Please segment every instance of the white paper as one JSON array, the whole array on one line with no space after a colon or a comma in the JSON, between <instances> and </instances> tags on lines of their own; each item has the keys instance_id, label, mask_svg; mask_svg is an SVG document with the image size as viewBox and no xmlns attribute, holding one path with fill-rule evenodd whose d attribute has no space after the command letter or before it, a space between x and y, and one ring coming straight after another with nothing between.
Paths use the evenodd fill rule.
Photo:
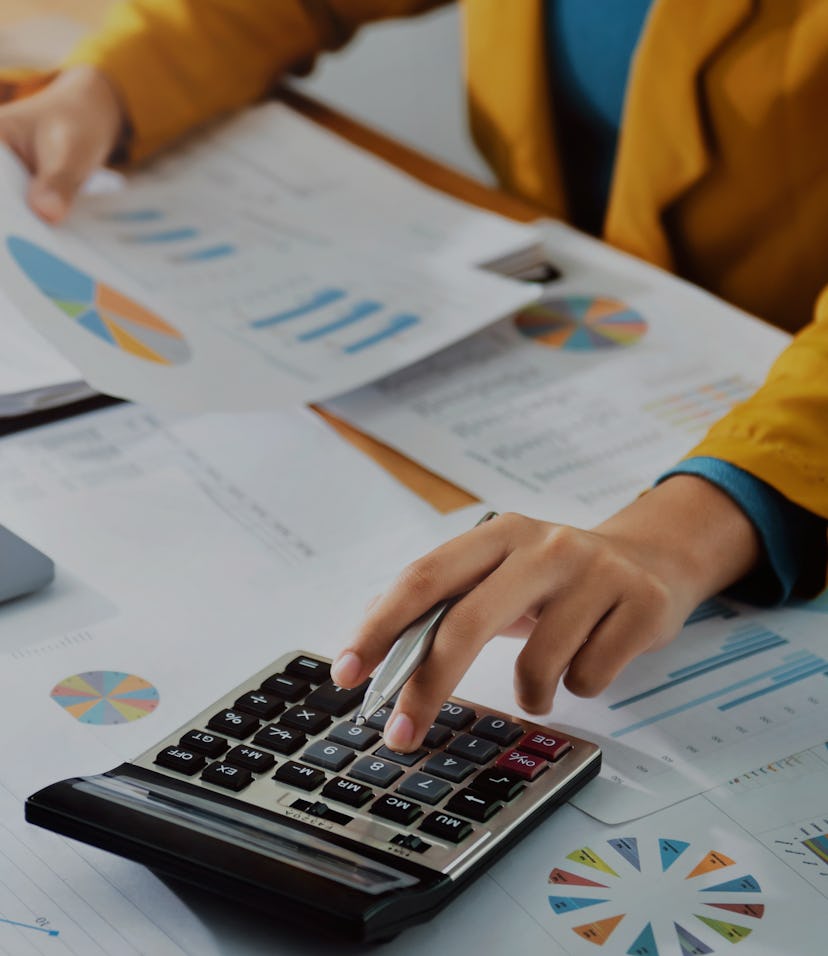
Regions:
<instances>
[{"instance_id":1,"label":"white paper","mask_svg":"<svg viewBox=\"0 0 828 956\"><path fill-rule=\"evenodd\" d=\"M547 286L542 301L554 301L557 312L573 308L573 302L590 303L598 316L587 321L562 320L562 341L549 345L519 332L520 317L506 319L433 357L329 404L339 415L504 510L518 510L564 523L587 526L598 522L634 498L700 440L708 426L760 385L770 364L789 338L692 286L559 224L550 224L543 230L549 256L564 276Z\"/></svg>"},{"instance_id":2,"label":"white paper","mask_svg":"<svg viewBox=\"0 0 828 956\"><path fill-rule=\"evenodd\" d=\"M0 285L36 327L81 369L86 380L103 392L178 410L250 409L319 399L358 386L438 350L532 300L537 289L471 265L482 254L513 251L516 235L527 242L534 233L434 194L348 146L327 150L329 139L282 108L270 107L232 124L189 154L115 192L81 198L67 223L56 229L44 226L24 205L24 174L8 151L0 156L0 212L5 229L0 241Z\"/></svg>"}]
</instances>

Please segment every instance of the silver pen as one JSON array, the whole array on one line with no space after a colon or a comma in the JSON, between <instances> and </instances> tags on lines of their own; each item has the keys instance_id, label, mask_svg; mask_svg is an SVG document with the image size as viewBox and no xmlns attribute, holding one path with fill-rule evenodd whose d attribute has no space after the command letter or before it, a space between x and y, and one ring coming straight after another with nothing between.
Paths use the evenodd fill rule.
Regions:
<instances>
[{"instance_id":1,"label":"silver pen","mask_svg":"<svg viewBox=\"0 0 828 956\"><path fill-rule=\"evenodd\" d=\"M455 597L440 602L408 626L397 639L388 655L380 665L370 683L354 721L359 727L391 699L408 680L428 655L440 624L450 608L459 599ZM475 528L497 516L497 512L488 512L476 523Z\"/></svg>"}]
</instances>

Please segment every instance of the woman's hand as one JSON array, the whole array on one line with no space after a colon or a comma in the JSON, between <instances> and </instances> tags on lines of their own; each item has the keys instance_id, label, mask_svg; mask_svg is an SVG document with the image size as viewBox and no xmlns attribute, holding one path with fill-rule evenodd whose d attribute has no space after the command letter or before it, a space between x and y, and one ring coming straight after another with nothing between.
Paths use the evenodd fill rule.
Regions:
<instances>
[{"instance_id":1,"label":"woman's hand","mask_svg":"<svg viewBox=\"0 0 828 956\"><path fill-rule=\"evenodd\" d=\"M56 223L65 217L78 190L91 173L106 161L120 140L126 125L125 112L113 87L103 73L91 67L80 66L65 71L43 90L32 96L0 107L0 140L9 146L25 164L32 176L28 197L31 208L47 222Z\"/></svg>"},{"instance_id":2,"label":"woman's hand","mask_svg":"<svg viewBox=\"0 0 828 956\"><path fill-rule=\"evenodd\" d=\"M591 697L603 691L631 660L643 652L661 648L678 634L690 613L703 600L743 577L759 561L760 549L755 529L738 506L723 492L700 477L676 475L655 488L590 532L510 514L502 515L450 541L407 567L392 588L372 606L357 634L335 662L331 675L340 686L353 687L365 680L386 655L403 628L443 598L462 595L443 619L429 656L401 691L385 731L385 744L404 753L418 747L441 706L485 643L499 633L529 634L515 666L515 692L518 703L527 713L549 712L560 680L574 694Z\"/></svg>"}]
</instances>

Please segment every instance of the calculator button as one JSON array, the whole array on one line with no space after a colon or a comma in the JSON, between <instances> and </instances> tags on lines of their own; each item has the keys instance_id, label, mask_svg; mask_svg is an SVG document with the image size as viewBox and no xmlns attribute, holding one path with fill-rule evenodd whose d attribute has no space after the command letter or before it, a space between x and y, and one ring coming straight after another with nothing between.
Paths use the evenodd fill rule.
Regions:
<instances>
[{"instance_id":1,"label":"calculator button","mask_svg":"<svg viewBox=\"0 0 828 956\"><path fill-rule=\"evenodd\" d=\"M398 753L383 745L375 751L376 756L385 759L391 760L404 766L412 766L429 753L426 749L421 748L411 753Z\"/></svg>"},{"instance_id":2,"label":"calculator button","mask_svg":"<svg viewBox=\"0 0 828 956\"><path fill-rule=\"evenodd\" d=\"M244 739L260 728L261 724L255 717L233 710L229 709L220 712L211 718L207 725L211 729L223 732L236 739Z\"/></svg>"},{"instance_id":3,"label":"calculator button","mask_svg":"<svg viewBox=\"0 0 828 956\"><path fill-rule=\"evenodd\" d=\"M416 852L422 853L429 849L431 845L413 833L397 833L389 842Z\"/></svg>"},{"instance_id":4,"label":"calculator button","mask_svg":"<svg viewBox=\"0 0 828 956\"><path fill-rule=\"evenodd\" d=\"M352 710L363 698L368 685L367 681L355 688L351 689L341 688L330 680L310 693L306 699L305 703L335 716L340 717Z\"/></svg>"},{"instance_id":5,"label":"calculator button","mask_svg":"<svg viewBox=\"0 0 828 956\"><path fill-rule=\"evenodd\" d=\"M508 721L503 718L487 715L476 722L470 730L473 734L493 741L502 746L509 745L523 733L523 727L516 723Z\"/></svg>"},{"instance_id":6,"label":"calculator button","mask_svg":"<svg viewBox=\"0 0 828 956\"><path fill-rule=\"evenodd\" d=\"M179 742L180 746L202 753L206 756L216 758L225 752L229 745L226 739L203 731L197 731L193 730L184 735Z\"/></svg>"},{"instance_id":7,"label":"calculator button","mask_svg":"<svg viewBox=\"0 0 828 956\"><path fill-rule=\"evenodd\" d=\"M439 776L452 782L460 782L473 772L475 765L464 759L442 753L433 755L422 768L425 772Z\"/></svg>"},{"instance_id":8,"label":"calculator button","mask_svg":"<svg viewBox=\"0 0 828 956\"><path fill-rule=\"evenodd\" d=\"M355 756L355 752L349 748L324 740L319 740L309 746L302 756L304 760L330 770L339 771L353 760Z\"/></svg>"},{"instance_id":9,"label":"calculator button","mask_svg":"<svg viewBox=\"0 0 828 956\"><path fill-rule=\"evenodd\" d=\"M435 719L436 722L447 726L454 730L460 730L467 726L476 716L475 710L446 700L442 705L440 711Z\"/></svg>"},{"instance_id":10,"label":"calculator button","mask_svg":"<svg viewBox=\"0 0 828 956\"><path fill-rule=\"evenodd\" d=\"M287 761L279 768L273 778L275 780L303 790L310 791L315 789L325 782L326 778L323 771L291 761Z\"/></svg>"},{"instance_id":11,"label":"calculator button","mask_svg":"<svg viewBox=\"0 0 828 956\"><path fill-rule=\"evenodd\" d=\"M385 706L377 710L366 722L367 726L378 731L383 731L393 709L393 706Z\"/></svg>"},{"instance_id":12,"label":"calculator button","mask_svg":"<svg viewBox=\"0 0 828 956\"><path fill-rule=\"evenodd\" d=\"M261 689L267 692L272 693L290 702L294 702L304 697L310 689L309 681L296 677L280 673L269 677L261 684Z\"/></svg>"},{"instance_id":13,"label":"calculator button","mask_svg":"<svg viewBox=\"0 0 828 956\"><path fill-rule=\"evenodd\" d=\"M463 757L479 764L486 763L499 753L497 745L490 741L464 733L459 735L446 746L445 752L457 756Z\"/></svg>"},{"instance_id":14,"label":"calculator button","mask_svg":"<svg viewBox=\"0 0 828 956\"><path fill-rule=\"evenodd\" d=\"M241 745L232 749L225 757L225 761L237 766L259 773L269 771L275 764L275 758L269 753L246 746Z\"/></svg>"},{"instance_id":15,"label":"calculator button","mask_svg":"<svg viewBox=\"0 0 828 956\"><path fill-rule=\"evenodd\" d=\"M397 789L398 793L419 799L428 804L436 804L452 790L451 785L444 780L420 772L416 772L404 780Z\"/></svg>"},{"instance_id":16,"label":"calculator button","mask_svg":"<svg viewBox=\"0 0 828 956\"><path fill-rule=\"evenodd\" d=\"M333 810L324 803L319 801L313 803L300 799L296 799L291 805L292 808L300 810L311 815L343 825L350 823L354 818Z\"/></svg>"},{"instance_id":17,"label":"calculator button","mask_svg":"<svg viewBox=\"0 0 828 956\"><path fill-rule=\"evenodd\" d=\"M525 735L517 745L517 749L543 757L547 760L555 762L573 747L571 743L567 738L557 734L538 732L530 732Z\"/></svg>"},{"instance_id":18,"label":"calculator button","mask_svg":"<svg viewBox=\"0 0 828 956\"><path fill-rule=\"evenodd\" d=\"M480 822L485 822L504 806L500 801L468 789L455 794L446 804L445 809L450 812L458 814Z\"/></svg>"},{"instance_id":19,"label":"calculator button","mask_svg":"<svg viewBox=\"0 0 828 956\"><path fill-rule=\"evenodd\" d=\"M285 755L291 755L308 742L305 733L277 724L271 724L261 729L253 739L253 743Z\"/></svg>"},{"instance_id":20,"label":"calculator button","mask_svg":"<svg viewBox=\"0 0 828 956\"><path fill-rule=\"evenodd\" d=\"M314 684L321 684L330 678L330 664L326 662L310 657L301 656L292 660L285 668L286 673L309 681Z\"/></svg>"},{"instance_id":21,"label":"calculator button","mask_svg":"<svg viewBox=\"0 0 828 956\"><path fill-rule=\"evenodd\" d=\"M419 829L446 841L454 843L459 843L473 831L471 824L465 820L447 813L439 812L433 812L420 824Z\"/></svg>"},{"instance_id":22,"label":"calculator button","mask_svg":"<svg viewBox=\"0 0 828 956\"><path fill-rule=\"evenodd\" d=\"M216 762L207 767L201 775L201 779L212 784L237 792L249 785L254 779L249 770L225 763Z\"/></svg>"},{"instance_id":23,"label":"calculator button","mask_svg":"<svg viewBox=\"0 0 828 956\"><path fill-rule=\"evenodd\" d=\"M371 784L381 788L387 788L403 773L402 769L396 764L370 756L366 756L358 760L350 769L348 776Z\"/></svg>"},{"instance_id":24,"label":"calculator button","mask_svg":"<svg viewBox=\"0 0 828 956\"><path fill-rule=\"evenodd\" d=\"M548 767L548 763L536 755L525 753L514 749L506 752L495 762L494 766L500 769L509 770L525 780L533 780Z\"/></svg>"},{"instance_id":25,"label":"calculator button","mask_svg":"<svg viewBox=\"0 0 828 956\"><path fill-rule=\"evenodd\" d=\"M377 742L380 733L365 726L359 726L350 721L337 725L328 735L328 739L360 751L364 751Z\"/></svg>"},{"instance_id":26,"label":"calculator button","mask_svg":"<svg viewBox=\"0 0 828 956\"><path fill-rule=\"evenodd\" d=\"M187 775L193 775L204 767L206 763L205 757L200 753L178 746L170 746L158 754L155 759L155 763L166 768L174 770Z\"/></svg>"},{"instance_id":27,"label":"calculator button","mask_svg":"<svg viewBox=\"0 0 828 956\"><path fill-rule=\"evenodd\" d=\"M322 791L322 795L358 808L368 802L375 795L371 789L363 785L341 777L336 777L327 783Z\"/></svg>"},{"instance_id":28,"label":"calculator button","mask_svg":"<svg viewBox=\"0 0 828 956\"><path fill-rule=\"evenodd\" d=\"M470 784L470 788L483 794L488 795L495 799L509 802L526 789L520 778L506 771L501 770L496 767L481 771Z\"/></svg>"},{"instance_id":29,"label":"calculator button","mask_svg":"<svg viewBox=\"0 0 828 956\"><path fill-rule=\"evenodd\" d=\"M451 729L441 724L433 723L426 734L423 741L424 746L429 749L435 749L441 746L452 737Z\"/></svg>"},{"instance_id":30,"label":"calculator button","mask_svg":"<svg viewBox=\"0 0 828 956\"><path fill-rule=\"evenodd\" d=\"M386 794L378 799L370 808L371 813L404 825L411 823L422 813L422 808L412 801L392 794Z\"/></svg>"},{"instance_id":31,"label":"calculator button","mask_svg":"<svg viewBox=\"0 0 828 956\"><path fill-rule=\"evenodd\" d=\"M234 702L234 708L269 721L285 708L284 699L262 691L254 691L243 695Z\"/></svg>"},{"instance_id":32,"label":"calculator button","mask_svg":"<svg viewBox=\"0 0 828 956\"><path fill-rule=\"evenodd\" d=\"M316 734L327 728L331 722L331 718L328 714L304 705L297 705L288 709L280 718L280 722L286 725L303 731L312 735Z\"/></svg>"}]
</instances>

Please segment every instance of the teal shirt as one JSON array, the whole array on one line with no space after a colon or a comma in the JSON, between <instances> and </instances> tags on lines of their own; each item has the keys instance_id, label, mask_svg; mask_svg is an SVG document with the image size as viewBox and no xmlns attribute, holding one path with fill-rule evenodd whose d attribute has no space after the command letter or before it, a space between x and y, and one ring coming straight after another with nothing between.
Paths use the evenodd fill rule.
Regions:
<instances>
[{"instance_id":1,"label":"teal shirt","mask_svg":"<svg viewBox=\"0 0 828 956\"><path fill-rule=\"evenodd\" d=\"M630 63L653 0L546 0L546 32L549 76L564 177L573 224L584 230L600 236L608 199ZM716 458L698 457L681 463L658 480L680 473L702 476L725 492L742 508L757 530L766 558L760 567L733 590L736 597L769 605L789 598L795 585L807 579L809 567L822 567L826 548L826 520L788 501L772 487L739 468ZM808 582L815 590L821 583Z\"/></svg>"}]
</instances>

